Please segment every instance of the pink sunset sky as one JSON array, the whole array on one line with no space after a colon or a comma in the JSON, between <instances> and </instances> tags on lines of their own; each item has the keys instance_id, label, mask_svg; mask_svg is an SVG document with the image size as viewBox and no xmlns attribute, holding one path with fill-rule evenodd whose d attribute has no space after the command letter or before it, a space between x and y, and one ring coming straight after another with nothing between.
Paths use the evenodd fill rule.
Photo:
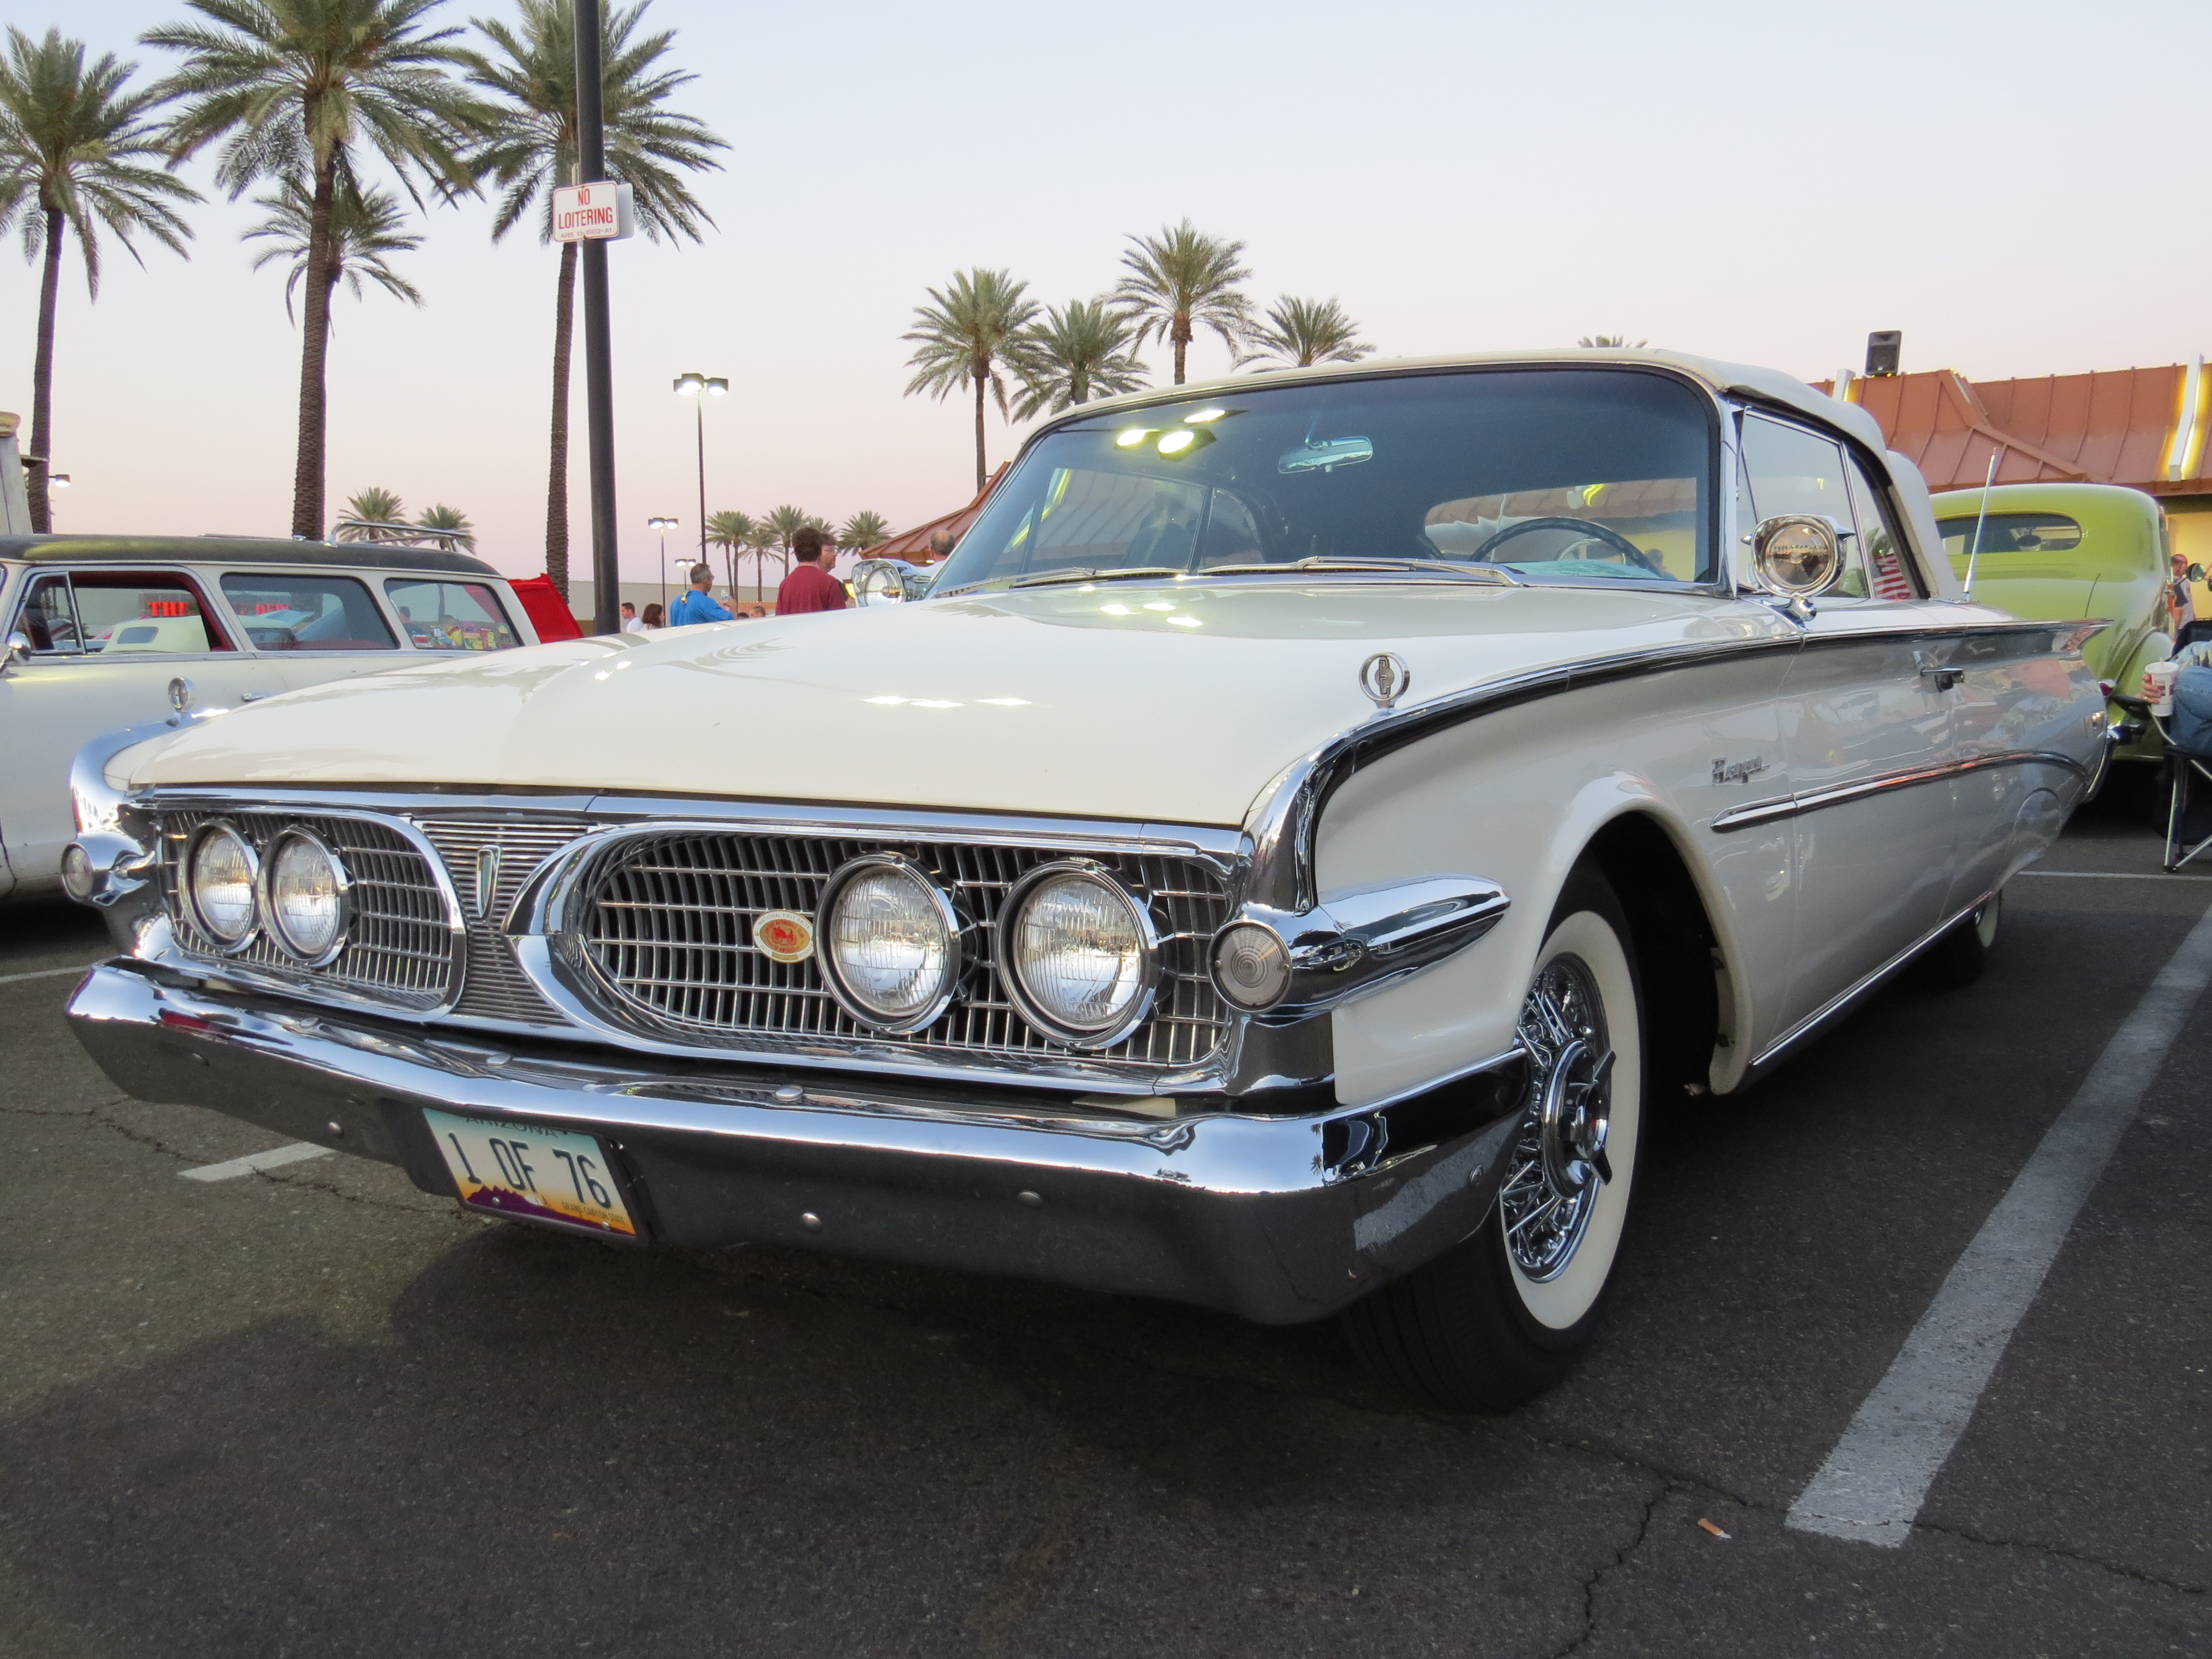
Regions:
<instances>
[{"instance_id":1,"label":"pink sunset sky","mask_svg":"<svg viewBox=\"0 0 2212 1659\"><path fill-rule=\"evenodd\" d=\"M653 578L655 513L696 524L690 404L669 389L680 370L727 375L733 392L708 410L708 506L758 513L787 501L837 520L871 507L902 528L966 501L974 465L967 409L902 396L912 307L959 266L1005 266L1054 303L1109 288L1126 236L1183 217L1246 243L1255 297L1338 296L1386 356L1561 344L1599 331L1819 378L1860 362L1868 330L1903 329L1905 366L1991 377L2173 362L2206 347L2208 222L2191 194L2208 14L2182 5L1584 3L1552 7L1273 1L1161 10L984 3L761 5L655 0L649 13L698 77L677 100L729 141L726 170L697 181L718 227L700 246L618 243L612 252L619 505L626 577ZM55 465L76 482L57 501L60 530L283 534L288 530L298 349L276 268L254 274L238 234L261 210L216 199L197 210L191 259L146 246L144 270L111 246L101 298L89 304L72 246L58 324ZM495 248L483 201L427 213L422 250L398 262L428 303L339 295L331 359L331 506L369 483L468 512L486 557L515 575L541 569L555 253L523 231ZM168 0L14 4L5 20L37 33L52 23L159 71L137 33L183 12ZM0 260L0 406L28 413L36 269ZM577 574L588 574L579 352L572 520ZM447 21L502 13L502 0L450 0ZM1209 339L1194 352L1194 375L1226 372L1227 355ZM1021 439L993 413L993 465ZM215 196L206 160L185 175Z\"/></svg>"}]
</instances>

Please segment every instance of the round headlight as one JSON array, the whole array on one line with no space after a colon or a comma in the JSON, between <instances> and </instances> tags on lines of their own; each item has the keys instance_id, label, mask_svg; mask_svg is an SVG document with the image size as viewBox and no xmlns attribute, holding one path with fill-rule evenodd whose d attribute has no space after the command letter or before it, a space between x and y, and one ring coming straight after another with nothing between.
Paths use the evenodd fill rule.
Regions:
<instances>
[{"instance_id":1,"label":"round headlight","mask_svg":"<svg viewBox=\"0 0 2212 1659\"><path fill-rule=\"evenodd\" d=\"M1274 1005L1286 992L1291 977L1290 961L1282 940L1271 927L1247 921L1226 927L1217 936L1212 957L1217 988L1230 1002L1247 1011L1262 1011Z\"/></svg>"},{"instance_id":2,"label":"round headlight","mask_svg":"<svg viewBox=\"0 0 2212 1659\"><path fill-rule=\"evenodd\" d=\"M244 838L228 824L216 823L204 830L192 845L186 868L185 887L192 917L198 926L219 945L234 948L242 946L252 936L257 922L256 884L258 860Z\"/></svg>"},{"instance_id":3,"label":"round headlight","mask_svg":"<svg viewBox=\"0 0 2212 1659\"><path fill-rule=\"evenodd\" d=\"M1042 866L1010 892L1006 920L1001 924L1000 961L1012 995L1025 1016L1053 1034L1081 1047L1105 1047L1120 1039L1148 1013L1157 976L1157 939L1146 908L1106 873L1089 866Z\"/></svg>"},{"instance_id":4,"label":"round headlight","mask_svg":"<svg viewBox=\"0 0 2212 1659\"><path fill-rule=\"evenodd\" d=\"M313 964L325 960L342 945L348 879L335 854L317 836L296 830L284 836L265 865L264 902L265 919L278 943L292 955Z\"/></svg>"},{"instance_id":5,"label":"round headlight","mask_svg":"<svg viewBox=\"0 0 2212 1659\"><path fill-rule=\"evenodd\" d=\"M916 869L890 855L872 855L853 860L833 876L825 894L825 927L817 945L817 956L832 993L854 1018L879 1030L896 1033L915 1030L933 1022L950 1002L960 973L959 921L950 900Z\"/></svg>"}]
</instances>

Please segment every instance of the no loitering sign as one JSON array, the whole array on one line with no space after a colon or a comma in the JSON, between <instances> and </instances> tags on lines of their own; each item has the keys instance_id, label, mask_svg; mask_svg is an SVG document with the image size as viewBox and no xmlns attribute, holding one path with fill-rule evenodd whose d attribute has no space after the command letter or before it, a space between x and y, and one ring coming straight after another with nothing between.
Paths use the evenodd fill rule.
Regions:
<instances>
[{"instance_id":1,"label":"no loitering sign","mask_svg":"<svg viewBox=\"0 0 2212 1659\"><path fill-rule=\"evenodd\" d=\"M560 243L627 238L635 233L632 186L626 183L602 182L555 188L551 205L554 239Z\"/></svg>"}]
</instances>

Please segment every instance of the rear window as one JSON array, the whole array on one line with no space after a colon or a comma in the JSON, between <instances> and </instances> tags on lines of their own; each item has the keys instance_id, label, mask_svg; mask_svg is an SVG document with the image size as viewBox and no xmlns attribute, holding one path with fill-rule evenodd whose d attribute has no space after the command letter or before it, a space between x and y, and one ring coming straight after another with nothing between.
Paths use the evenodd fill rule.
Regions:
<instances>
[{"instance_id":1,"label":"rear window","mask_svg":"<svg viewBox=\"0 0 2212 1659\"><path fill-rule=\"evenodd\" d=\"M2067 552L2079 548L2083 534L2079 522L2061 514L2034 512L2011 512L1989 514L1981 526L1979 551L1984 556L2015 552L2027 553ZM1973 550L1977 520L1973 515L1938 520L1945 554L1962 558Z\"/></svg>"},{"instance_id":2,"label":"rear window","mask_svg":"<svg viewBox=\"0 0 2212 1659\"><path fill-rule=\"evenodd\" d=\"M416 647L430 650L503 650L520 645L520 639L505 614L494 589L488 585L415 579L392 579L386 581L387 598Z\"/></svg>"},{"instance_id":3,"label":"rear window","mask_svg":"<svg viewBox=\"0 0 2212 1659\"><path fill-rule=\"evenodd\" d=\"M316 574L231 573L221 579L224 593L256 648L264 651L337 651L397 650L398 644L364 583L351 578Z\"/></svg>"}]
</instances>

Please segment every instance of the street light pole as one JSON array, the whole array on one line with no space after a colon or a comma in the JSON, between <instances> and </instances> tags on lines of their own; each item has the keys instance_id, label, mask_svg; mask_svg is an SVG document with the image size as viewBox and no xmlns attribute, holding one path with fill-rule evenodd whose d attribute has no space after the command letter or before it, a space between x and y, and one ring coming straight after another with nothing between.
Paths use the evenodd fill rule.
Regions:
<instances>
[{"instance_id":1,"label":"street light pole","mask_svg":"<svg viewBox=\"0 0 2212 1659\"><path fill-rule=\"evenodd\" d=\"M708 398L726 395L729 384L726 377L710 377L694 372L687 372L676 377L673 386L678 394L694 397L696 434L699 520L699 563L708 563L708 526L704 478L703 412Z\"/></svg>"},{"instance_id":2,"label":"street light pole","mask_svg":"<svg viewBox=\"0 0 2212 1659\"><path fill-rule=\"evenodd\" d=\"M655 529L659 535L659 574L661 591L661 606L665 623L667 601L666 568L668 556L666 547L666 531L678 526L681 521L672 516L655 516L648 519L648 527Z\"/></svg>"},{"instance_id":3,"label":"street light pole","mask_svg":"<svg viewBox=\"0 0 2212 1659\"><path fill-rule=\"evenodd\" d=\"M581 246L595 634L606 635L618 631L619 546L616 511L609 281L605 241L588 239ZM605 180L601 0L574 0L578 118L578 183L594 184Z\"/></svg>"}]
</instances>

